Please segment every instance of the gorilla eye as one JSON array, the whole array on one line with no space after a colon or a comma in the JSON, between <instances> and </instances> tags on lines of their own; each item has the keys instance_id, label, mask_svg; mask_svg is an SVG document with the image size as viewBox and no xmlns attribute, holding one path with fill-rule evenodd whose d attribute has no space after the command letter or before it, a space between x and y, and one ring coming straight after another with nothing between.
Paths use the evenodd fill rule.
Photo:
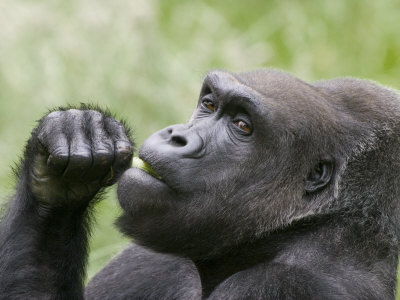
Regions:
<instances>
[{"instance_id":1,"label":"gorilla eye","mask_svg":"<svg viewBox=\"0 0 400 300\"><path fill-rule=\"evenodd\" d=\"M201 104L202 106L203 107L208 110L212 112L214 112L216 107L215 108L215 104L210 100L206 100L208 99L204 100L203 100Z\"/></svg>"},{"instance_id":2,"label":"gorilla eye","mask_svg":"<svg viewBox=\"0 0 400 300\"><path fill-rule=\"evenodd\" d=\"M237 120L239 121L235 121L235 125L241 130L247 134L250 134L252 131L252 129L250 125L244 121L242 120Z\"/></svg>"}]
</instances>

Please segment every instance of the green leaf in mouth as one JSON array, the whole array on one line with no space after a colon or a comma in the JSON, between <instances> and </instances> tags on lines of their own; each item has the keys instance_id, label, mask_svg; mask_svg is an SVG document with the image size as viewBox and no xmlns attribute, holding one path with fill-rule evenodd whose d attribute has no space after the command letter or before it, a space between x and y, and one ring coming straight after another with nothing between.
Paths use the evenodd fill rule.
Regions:
<instances>
[{"instance_id":1,"label":"green leaf in mouth","mask_svg":"<svg viewBox=\"0 0 400 300\"><path fill-rule=\"evenodd\" d=\"M132 167L135 167L140 169L146 172L152 176L160 180L162 179L160 175L159 175L151 168L149 164L138 157L134 157L132 163Z\"/></svg>"}]
</instances>

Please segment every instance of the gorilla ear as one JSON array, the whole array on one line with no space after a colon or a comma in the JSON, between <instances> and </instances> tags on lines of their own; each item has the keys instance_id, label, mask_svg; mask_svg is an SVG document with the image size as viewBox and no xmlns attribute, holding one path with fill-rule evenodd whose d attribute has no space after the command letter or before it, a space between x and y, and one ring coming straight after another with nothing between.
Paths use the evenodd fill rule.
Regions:
<instances>
[{"instance_id":1,"label":"gorilla ear","mask_svg":"<svg viewBox=\"0 0 400 300\"><path fill-rule=\"evenodd\" d=\"M314 166L308 175L305 184L305 191L308 193L313 193L318 191L324 188L330 181L332 177L334 169L334 162L331 160L323 160Z\"/></svg>"}]
</instances>

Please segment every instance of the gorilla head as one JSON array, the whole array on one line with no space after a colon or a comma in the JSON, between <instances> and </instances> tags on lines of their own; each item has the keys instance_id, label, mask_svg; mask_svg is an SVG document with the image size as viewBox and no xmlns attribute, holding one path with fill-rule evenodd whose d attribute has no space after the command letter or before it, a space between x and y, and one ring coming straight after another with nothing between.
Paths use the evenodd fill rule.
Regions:
<instances>
[{"instance_id":1,"label":"gorilla head","mask_svg":"<svg viewBox=\"0 0 400 300\"><path fill-rule=\"evenodd\" d=\"M400 107L397 96L393 92L367 81L352 79L340 79L308 84L285 73L273 70L236 74L220 71L212 72L206 76L195 111L187 124L174 125L157 132L147 139L139 150L139 155L162 179L158 179L137 168L129 169L120 179L117 195L125 213L118 222L123 231L134 238L136 242L158 251L175 253L198 259L210 258L238 245L248 244L306 221L318 226L318 219L326 217L339 227L351 222L360 224L389 243L397 245L399 211L397 201L399 193L399 133Z\"/></svg>"}]
</instances>

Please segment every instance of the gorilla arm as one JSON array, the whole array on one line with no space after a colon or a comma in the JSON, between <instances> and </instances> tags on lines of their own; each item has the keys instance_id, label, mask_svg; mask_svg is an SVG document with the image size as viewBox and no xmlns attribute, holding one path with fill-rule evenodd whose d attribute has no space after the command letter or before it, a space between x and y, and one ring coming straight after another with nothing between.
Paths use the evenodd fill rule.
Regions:
<instances>
[{"instance_id":1,"label":"gorilla arm","mask_svg":"<svg viewBox=\"0 0 400 300\"><path fill-rule=\"evenodd\" d=\"M186 299L197 300L202 298L202 289L199 274L194 264L190 259L168 254L158 253L144 247L138 245L132 244L115 258L94 277L85 289L85 299L89 300L94 299L168 299Z\"/></svg>"},{"instance_id":2,"label":"gorilla arm","mask_svg":"<svg viewBox=\"0 0 400 300\"><path fill-rule=\"evenodd\" d=\"M71 109L52 112L40 121L38 127L34 129L26 147L23 160L19 169L18 180L15 194L11 200L8 211L1 224L0 239L0 299L83 299L82 289L87 253L87 236L89 228L90 208L96 195L102 188L115 182L123 171L128 168L132 157L132 144L123 125L112 118L88 107L82 107L82 110Z\"/></svg>"}]
</instances>

